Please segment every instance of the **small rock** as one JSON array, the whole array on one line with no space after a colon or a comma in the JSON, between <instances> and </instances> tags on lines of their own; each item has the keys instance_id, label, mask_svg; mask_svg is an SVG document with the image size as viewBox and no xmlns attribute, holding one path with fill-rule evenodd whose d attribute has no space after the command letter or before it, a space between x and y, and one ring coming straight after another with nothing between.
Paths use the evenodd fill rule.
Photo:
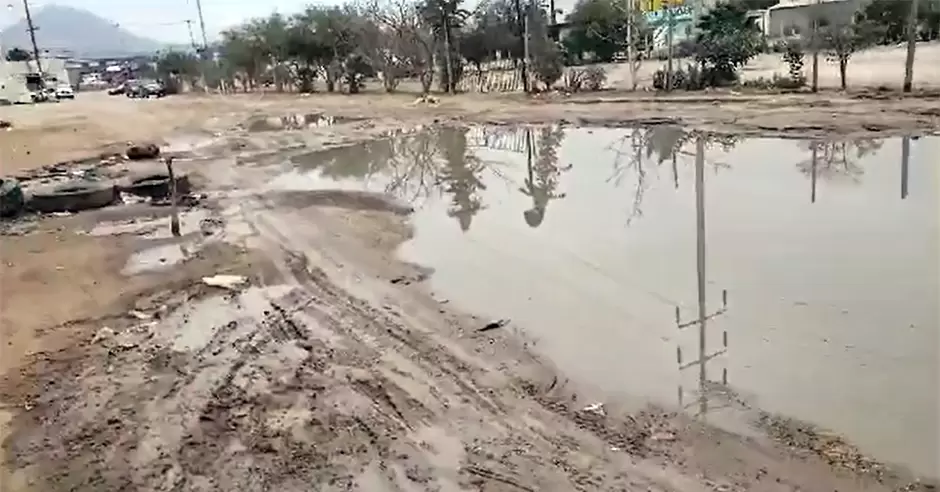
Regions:
<instances>
[{"instance_id":1,"label":"small rock","mask_svg":"<svg viewBox=\"0 0 940 492\"><path fill-rule=\"evenodd\" d=\"M478 330L478 332L484 332L496 329L501 328L509 324L510 320L508 319L499 319L501 320L494 321L487 324Z\"/></svg>"},{"instance_id":2,"label":"small rock","mask_svg":"<svg viewBox=\"0 0 940 492\"><path fill-rule=\"evenodd\" d=\"M148 143L144 144L136 144L129 146L126 152L127 159L134 160L152 159L160 156L160 150L158 146L152 143Z\"/></svg>"}]
</instances>

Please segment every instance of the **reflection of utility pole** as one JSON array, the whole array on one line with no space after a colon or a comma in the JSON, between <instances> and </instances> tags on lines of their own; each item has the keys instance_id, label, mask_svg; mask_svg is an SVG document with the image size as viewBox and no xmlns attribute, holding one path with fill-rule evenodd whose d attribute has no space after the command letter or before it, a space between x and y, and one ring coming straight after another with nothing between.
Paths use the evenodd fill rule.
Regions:
<instances>
[{"instance_id":1,"label":"reflection of utility pole","mask_svg":"<svg viewBox=\"0 0 940 492\"><path fill-rule=\"evenodd\" d=\"M901 173L901 198L906 199L908 195L909 167L910 153L910 144L911 138L905 135L902 139Z\"/></svg>"},{"instance_id":2,"label":"reflection of utility pole","mask_svg":"<svg viewBox=\"0 0 940 492\"><path fill-rule=\"evenodd\" d=\"M707 321L725 313L727 309L727 291L722 289L722 307L711 314L707 314L706 295L706 244L705 211L704 169L705 157L705 139L699 136L696 143L695 173L696 217L696 249L698 317L695 321L682 323L678 306L675 312L677 328L681 330L690 326L699 325L698 359L684 363L681 347L677 347L677 360L680 371L697 365L699 369L698 379L699 391L698 403L700 417L704 417L708 410L707 391L706 384L707 380L706 363L727 351L727 330L722 333L722 349L712 353L707 353ZM681 383L678 389L680 407L684 407L683 398L684 394ZM727 385L727 367L722 372L722 385Z\"/></svg>"},{"instance_id":3,"label":"reflection of utility pole","mask_svg":"<svg viewBox=\"0 0 940 492\"><path fill-rule=\"evenodd\" d=\"M817 143L815 142L811 144L811 203L815 203L816 199L817 181L817 170L818 152Z\"/></svg>"},{"instance_id":4,"label":"reflection of utility pole","mask_svg":"<svg viewBox=\"0 0 940 492\"><path fill-rule=\"evenodd\" d=\"M679 181L677 165L677 157L676 152L672 152L672 171L675 189L679 189Z\"/></svg>"},{"instance_id":5,"label":"reflection of utility pole","mask_svg":"<svg viewBox=\"0 0 940 492\"><path fill-rule=\"evenodd\" d=\"M23 0L24 9L28 27L27 29L29 33L33 51L34 58L36 63L37 71L40 76L40 85L44 85L43 81L40 54L36 40L35 32L38 28L33 24L29 8L29 4L28 0Z\"/></svg>"}]
</instances>

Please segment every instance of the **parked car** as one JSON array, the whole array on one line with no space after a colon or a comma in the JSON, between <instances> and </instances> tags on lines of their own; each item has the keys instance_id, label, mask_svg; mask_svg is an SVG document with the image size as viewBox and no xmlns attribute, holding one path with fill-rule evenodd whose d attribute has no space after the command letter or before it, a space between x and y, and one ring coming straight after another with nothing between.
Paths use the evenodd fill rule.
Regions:
<instances>
[{"instance_id":1,"label":"parked car","mask_svg":"<svg viewBox=\"0 0 940 492\"><path fill-rule=\"evenodd\" d=\"M125 93L126 86L125 82L118 85L110 88L107 90L108 95L121 95Z\"/></svg>"},{"instance_id":2,"label":"parked car","mask_svg":"<svg viewBox=\"0 0 940 492\"><path fill-rule=\"evenodd\" d=\"M48 88L38 88L30 92L30 98L33 103L37 103L46 102L51 100L55 100L55 91Z\"/></svg>"},{"instance_id":3,"label":"parked car","mask_svg":"<svg viewBox=\"0 0 940 492\"><path fill-rule=\"evenodd\" d=\"M55 96L59 99L74 99L75 95L73 90L71 86L67 84L59 84L55 89Z\"/></svg>"},{"instance_id":4,"label":"parked car","mask_svg":"<svg viewBox=\"0 0 940 492\"><path fill-rule=\"evenodd\" d=\"M130 98L164 97L168 94L163 84L157 81L141 81L133 85L129 84L125 89L125 94Z\"/></svg>"}]
</instances>

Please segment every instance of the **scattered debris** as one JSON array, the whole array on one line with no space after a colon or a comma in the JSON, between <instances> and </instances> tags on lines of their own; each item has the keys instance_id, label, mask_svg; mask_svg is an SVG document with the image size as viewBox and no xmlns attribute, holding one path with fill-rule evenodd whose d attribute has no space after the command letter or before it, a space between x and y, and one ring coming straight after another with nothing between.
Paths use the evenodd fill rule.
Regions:
<instances>
[{"instance_id":1,"label":"scattered debris","mask_svg":"<svg viewBox=\"0 0 940 492\"><path fill-rule=\"evenodd\" d=\"M13 128L12 122L5 120L0 120L0 129L8 130Z\"/></svg>"},{"instance_id":2,"label":"scattered debris","mask_svg":"<svg viewBox=\"0 0 940 492\"><path fill-rule=\"evenodd\" d=\"M149 320L153 317L151 315L140 311L135 310L131 310L128 314L133 317L139 320Z\"/></svg>"},{"instance_id":3,"label":"scattered debris","mask_svg":"<svg viewBox=\"0 0 940 492\"><path fill-rule=\"evenodd\" d=\"M490 322L481 328L476 331L480 332L484 332L493 330L501 328L509 324L510 320L508 319L502 319Z\"/></svg>"},{"instance_id":4,"label":"scattered debris","mask_svg":"<svg viewBox=\"0 0 940 492\"><path fill-rule=\"evenodd\" d=\"M591 413L600 416L606 416L606 411L603 403L599 402L587 406L582 409L582 413L583 412Z\"/></svg>"},{"instance_id":5,"label":"scattered debris","mask_svg":"<svg viewBox=\"0 0 940 492\"><path fill-rule=\"evenodd\" d=\"M411 104L414 105L425 104L430 105L436 105L439 103L439 99L434 96L425 94L419 97Z\"/></svg>"},{"instance_id":6,"label":"scattered debris","mask_svg":"<svg viewBox=\"0 0 940 492\"><path fill-rule=\"evenodd\" d=\"M233 290L237 290L241 287L245 286L248 282L247 278L245 276L237 275L216 275L209 277L203 277L202 280L204 284L211 286Z\"/></svg>"},{"instance_id":7,"label":"scattered debris","mask_svg":"<svg viewBox=\"0 0 940 492\"><path fill-rule=\"evenodd\" d=\"M468 466L463 468L467 473L515 487L520 490L531 492L535 492L535 489L529 487L519 483L514 480L496 473L488 469L476 466Z\"/></svg>"},{"instance_id":8,"label":"scattered debris","mask_svg":"<svg viewBox=\"0 0 940 492\"><path fill-rule=\"evenodd\" d=\"M115 333L110 327L104 327L99 329L92 339L92 343L100 343L104 341L108 340L114 337Z\"/></svg>"}]
</instances>

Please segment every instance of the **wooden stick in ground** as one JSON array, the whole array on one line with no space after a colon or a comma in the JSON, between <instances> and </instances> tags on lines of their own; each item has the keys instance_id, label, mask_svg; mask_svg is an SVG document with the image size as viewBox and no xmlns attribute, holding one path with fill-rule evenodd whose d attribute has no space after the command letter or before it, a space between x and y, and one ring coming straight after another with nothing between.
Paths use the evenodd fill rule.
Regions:
<instances>
[{"instance_id":1,"label":"wooden stick in ground","mask_svg":"<svg viewBox=\"0 0 940 492\"><path fill-rule=\"evenodd\" d=\"M176 183L173 167L173 157L166 157L164 160L166 165L169 179L169 191L171 206L171 232L174 237L178 237L181 235L178 211L178 201Z\"/></svg>"}]
</instances>

